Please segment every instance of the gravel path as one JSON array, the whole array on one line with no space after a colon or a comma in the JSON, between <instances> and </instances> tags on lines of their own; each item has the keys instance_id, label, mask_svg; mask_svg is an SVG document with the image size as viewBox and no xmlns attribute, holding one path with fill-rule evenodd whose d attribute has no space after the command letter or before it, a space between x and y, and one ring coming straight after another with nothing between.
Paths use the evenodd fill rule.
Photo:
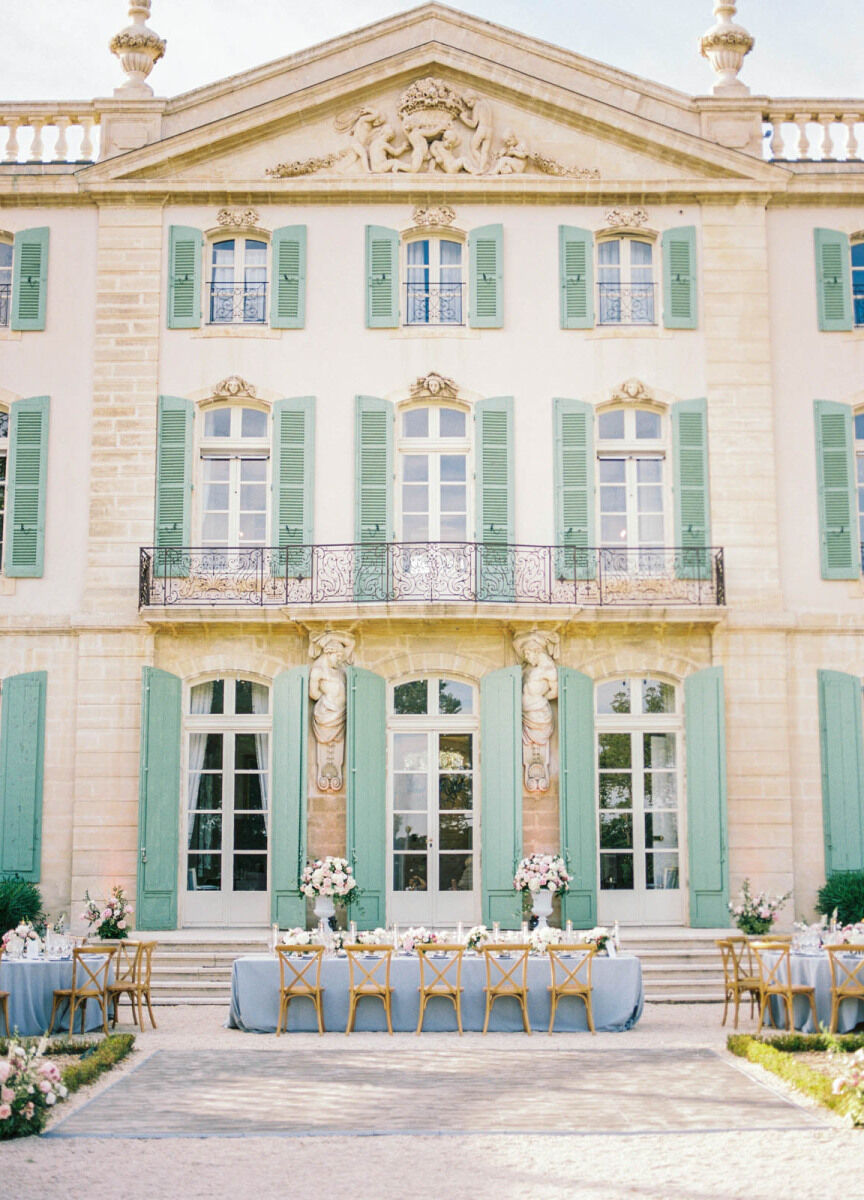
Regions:
<instances>
[{"instance_id":1,"label":"gravel path","mask_svg":"<svg viewBox=\"0 0 864 1200\"><path fill-rule=\"evenodd\" d=\"M256 1036L222 1028L223 1007L157 1008L158 1030L145 1032L127 1063L59 1109L53 1128L60 1134L65 1119L75 1112L77 1126L104 1111L105 1128L117 1120L132 1091L124 1085L112 1098L111 1087L144 1064L195 1062L193 1055L218 1063L217 1050L239 1064L262 1052L253 1064L271 1076L283 1054L287 1072L309 1073L311 1063L320 1064L316 1077L339 1079L347 1063L353 1070L351 1087L341 1089L342 1125L326 1094L310 1099L301 1125L321 1128L314 1136L171 1137L166 1140L60 1135L0 1144L0 1193L16 1200L117 1200L193 1200L231 1195L270 1198L343 1195L351 1200L496 1198L502 1200L614 1200L647 1197L657 1200L822 1200L849 1195L850 1182L864 1169L864 1133L847 1129L809 1105L791 1108L780 1099L789 1095L773 1078L730 1058L720 1062L705 1049L725 1055L719 1005L648 1005L639 1026L625 1034L544 1036L427 1034L328 1036ZM432 1069L471 1077L468 1092L454 1084L454 1100L441 1118L448 1135L352 1136L345 1131L388 1127L386 1105L397 1105L391 1124L412 1128L411 1114L430 1113L430 1091L423 1085ZM597 1057L606 1050L618 1076L630 1082L626 1114L605 1094L592 1106L554 1082L560 1068L572 1083L572 1067L585 1052L586 1080L597 1086ZM522 1132L493 1135L461 1131L500 1127L505 1106L495 1104L496 1091L506 1080L506 1116L523 1130L562 1128L561 1108L571 1108L579 1136L544 1136ZM704 1123L705 1102L715 1097L722 1108L734 1096L737 1132ZM663 1132L617 1133L641 1107L644 1127L663 1125L657 1114L675 1112ZM693 1106L682 1105L681 1080L669 1065L664 1083L665 1062L685 1062L693 1080ZM245 1124L266 1088L237 1092ZM535 1081L543 1100L517 1103L522 1079ZM389 1070L402 1081L398 1089L381 1088ZM154 1125L157 1106L141 1094L140 1105L153 1107L145 1116ZM202 1081L202 1106L214 1101ZM416 1071L406 1075L406 1064L419 1055ZM363 1076L375 1062L379 1074Z\"/></svg>"}]
</instances>

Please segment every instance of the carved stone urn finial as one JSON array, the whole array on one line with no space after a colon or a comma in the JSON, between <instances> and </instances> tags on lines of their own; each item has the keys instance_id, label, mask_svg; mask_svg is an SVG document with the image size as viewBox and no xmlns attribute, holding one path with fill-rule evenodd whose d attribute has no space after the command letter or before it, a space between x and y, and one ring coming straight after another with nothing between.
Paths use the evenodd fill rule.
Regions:
<instances>
[{"instance_id":1,"label":"carved stone urn finial","mask_svg":"<svg viewBox=\"0 0 864 1200\"><path fill-rule=\"evenodd\" d=\"M146 22L150 15L151 0L130 0L128 13L132 23L112 38L108 48L118 57L127 76L126 82L114 91L116 95L128 97L147 97L153 95L152 88L145 82L155 64L165 53L166 41L146 26Z\"/></svg>"},{"instance_id":2,"label":"carved stone urn finial","mask_svg":"<svg viewBox=\"0 0 864 1200\"><path fill-rule=\"evenodd\" d=\"M753 38L744 28L733 21L736 11L736 0L714 0L715 23L700 40L700 51L709 61L717 76L713 90L714 94L749 93L749 88L737 78L745 57L752 49L755 43Z\"/></svg>"}]
</instances>

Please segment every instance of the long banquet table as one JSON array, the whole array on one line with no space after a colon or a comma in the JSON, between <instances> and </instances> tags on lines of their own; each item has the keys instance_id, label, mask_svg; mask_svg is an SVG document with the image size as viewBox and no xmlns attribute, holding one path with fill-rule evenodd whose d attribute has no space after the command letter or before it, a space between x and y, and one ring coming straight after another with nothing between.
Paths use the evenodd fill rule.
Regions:
<instances>
[{"instance_id":1,"label":"long banquet table","mask_svg":"<svg viewBox=\"0 0 864 1200\"><path fill-rule=\"evenodd\" d=\"M793 985L803 984L814 988L817 1013L820 1026L828 1027L831 1013L831 972L827 953L823 952L808 954L793 952L790 957L792 980ZM837 1032L849 1032L860 1022L864 1022L864 1001L849 999L842 1002L839 1010ZM796 1030L808 1033L820 1032L814 1027L809 1002L805 996L796 996L793 1005L793 1023ZM772 997L771 1008L776 1024L782 1028L786 1023L785 1001ZM860 960L851 956L841 955L851 969L860 964ZM776 962L778 956L766 954L766 959ZM769 1024L769 1017L766 1011L765 1024Z\"/></svg>"},{"instance_id":2,"label":"long banquet table","mask_svg":"<svg viewBox=\"0 0 864 1200\"><path fill-rule=\"evenodd\" d=\"M279 967L275 955L240 956L233 964L230 1012L226 1026L248 1032L271 1033L276 1030L279 1008ZM598 1031L624 1031L634 1026L641 1016L644 998L640 959L628 954L612 958L596 956L592 968L594 1024ZM415 1032L419 1013L419 966L417 956L394 955L391 963L393 1031ZM324 989L324 1023L327 1031L345 1032L349 1007L347 958L333 957L322 961L322 985ZM462 1020L464 1030L482 1031L485 1012L485 964L482 957L464 956L462 972ZM529 1018L532 1029L547 1030L550 1011L548 988L550 981L550 963L545 955L528 959ZM424 1021L424 1031L448 1031L457 1029L453 1004L449 1000L437 998L427 1005ZM504 998L494 1002L489 1031L522 1031L521 1013L515 1000ZM580 999L566 998L558 1004L555 1031L587 1031L584 1006ZM359 1031L386 1031L382 1002L365 998L358 1006L355 1028ZM288 1032L317 1031L314 1009L310 1000L296 999L290 1003L287 1027Z\"/></svg>"},{"instance_id":3,"label":"long banquet table","mask_svg":"<svg viewBox=\"0 0 864 1200\"><path fill-rule=\"evenodd\" d=\"M22 1036L37 1036L45 1033L50 1020L54 989L71 989L73 965L72 960L24 959L13 960L4 955L0 961L0 990L9 992L9 1021L10 1033L16 1030ZM102 1028L103 1021L101 1010L97 1000L88 1000L86 1009L85 1030L90 1031ZM54 1032L67 1031L69 1015L67 1004L55 1022ZM76 1010L76 1031L80 1031L80 1010ZM5 1032L0 1018L0 1031Z\"/></svg>"}]
</instances>

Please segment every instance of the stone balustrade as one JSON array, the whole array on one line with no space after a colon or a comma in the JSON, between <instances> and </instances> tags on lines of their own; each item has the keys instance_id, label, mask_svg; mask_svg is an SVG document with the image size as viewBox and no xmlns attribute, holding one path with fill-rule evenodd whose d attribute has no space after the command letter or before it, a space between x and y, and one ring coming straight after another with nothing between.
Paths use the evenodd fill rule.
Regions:
<instances>
[{"instance_id":1,"label":"stone balustrade","mask_svg":"<svg viewBox=\"0 0 864 1200\"><path fill-rule=\"evenodd\" d=\"M0 163L40 164L93 162L99 157L99 134L100 114L94 103L86 102L28 102L8 103L0 106Z\"/></svg>"},{"instance_id":2,"label":"stone balustrade","mask_svg":"<svg viewBox=\"0 0 864 1200\"><path fill-rule=\"evenodd\" d=\"M768 108L762 112L768 157L772 161L847 162L864 160L864 109L859 105L848 105L828 100L803 100Z\"/></svg>"}]
</instances>

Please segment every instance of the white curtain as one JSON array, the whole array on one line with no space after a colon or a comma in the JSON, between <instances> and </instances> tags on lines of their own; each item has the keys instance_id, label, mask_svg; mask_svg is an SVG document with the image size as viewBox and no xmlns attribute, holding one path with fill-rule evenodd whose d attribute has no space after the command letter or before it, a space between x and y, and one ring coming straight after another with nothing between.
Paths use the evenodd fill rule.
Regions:
<instances>
[{"instance_id":1,"label":"white curtain","mask_svg":"<svg viewBox=\"0 0 864 1200\"><path fill-rule=\"evenodd\" d=\"M207 733L191 733L189 740L188 829L187 838L191 838L193 830L199 783L206 751ZM210 714L215 684L211 681L191 688L191 714L196 715Z\"/></svg>"},{"instance_id":2,"label":"white curtain","mask_svg":"<svg viewBox=\"0 0 864 1200\"><path fill-rule=\"evenodd\" d=\"M260 773L261 794L265 831L269 835L269 799L268 766L268 733L257 733L255 737L257 766ZM269 709L269 689L264 685L252 682L252 706L254 714L266 714Z\"/></svg>"}]
</instances>

